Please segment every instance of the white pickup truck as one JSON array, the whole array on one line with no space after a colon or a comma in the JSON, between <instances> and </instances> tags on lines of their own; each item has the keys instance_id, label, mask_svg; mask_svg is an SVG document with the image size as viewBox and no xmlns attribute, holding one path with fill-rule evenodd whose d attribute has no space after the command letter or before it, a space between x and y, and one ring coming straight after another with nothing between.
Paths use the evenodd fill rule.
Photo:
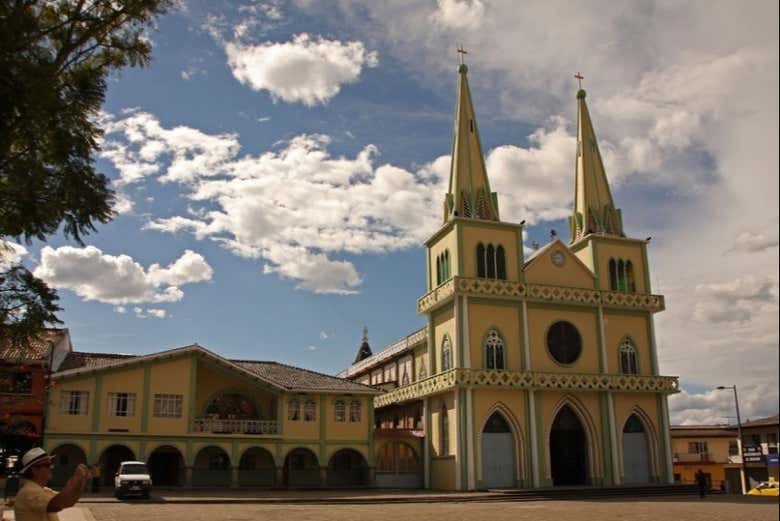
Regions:
<instances>
[{"instance_id":1,"label":"white pickup truck","mask_svg":"<svg viewBox=\"0 0 780 521\"><path fill-rule=\"evenodd\" d=\"M114 478L115 490L115 495L119 500L126 496L133 495L141 496L145 499L149 499L152 486L152 481L145 463L137 461L125 461L120 464L119 469Z\"/></svg>"}]
</instances>

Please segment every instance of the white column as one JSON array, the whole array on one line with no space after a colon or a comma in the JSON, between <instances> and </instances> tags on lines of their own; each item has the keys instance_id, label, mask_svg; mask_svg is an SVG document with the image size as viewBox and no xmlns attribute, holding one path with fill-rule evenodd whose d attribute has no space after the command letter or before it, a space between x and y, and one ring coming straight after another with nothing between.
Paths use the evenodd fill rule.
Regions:
<instances>
[{"instance_id":1,"label":"white column","mask_svg":"<svg viewBox=\"0 0 780 521\"><path fill-rule=\"evenodd\" d=\"M540 487L540 463L538 455L538 448L537 429L535 405L535 391L528 389L529 401L530 432L531 448L532 483L534 487Z\"/></svg>"},{"instance_id":2,"label":"white column","mask_svg":"<svg viewBox=\"0 0 780 521\"><path fill-rule=\"evenodd\" d=\"M603 307L598 305L598 316L599 338L599 350L600 364L602 368L601 372L605 373L608 372L608 368L607 361L605 333Z\"/></svg>"},{"instance_id":3,"label":"white column","mask_svg":"<svg viewBox=\"0 0 780 521\"><path fill-rule=\"evenodd\" d=\"M528 320L527 304L524 299L521 303L521 308L523 320L524 327L523 334L523 356L525 371L531 371L530 362L530 356L529 335L528 331L529 327Z\"/></svg>"},{"instance_id":4,"label":"white column","mask_svg":"<svg viewBox=\"0 0 780 521\"><path fill-rule=\"evenodd\" d=\"M668 404L666 395L661 397L662 417L663 441L666 455L664 463L664 468L666 472L666 477L667 483L674 483L673 466L671 462L671 457L672 457L670 436L669 417Z\"/></svg>"},{"instance_id":5,"label":"white column","mask_svg":"<svg viewBox=\"0 0 780 521\"><path fill-rule=\"evenodd\" d=\"M470 350L469 323L469 314L468 297L463 297L463 322L462 326L463 330L463 350L464 358L462 367L469 368L471 367Z\"/></svg>"},{"instance_id":6,"label":"white column","mask_svg":"<svg viewBox=\"0 0 780 521\"><path fill-rule=\"evenodd\" d=\"M455 415L454 422L456 427L455 432L456 433L455 440L455 486L456 490L462 490L462 484L464 480L461 470L461 460L463 457L463 450L459 426L460 420L460 413L459 409L460 403L459 389L456 387L453 392L454 396L454 409ZM448 427L451 425L452 421L447 421Z\"/></svg>"},{"instance_id":7,"label":"white column","mask_svg":"<svg viewBox=\"0 0 780 521\"><path fill-rule=\"evenodd\" d=\"M429 489L430 487L430 460L431 456L430 451L431 443L433 442L432 437L432 433L430 421L429 398L423 398L423 428L425 435L423 446L424 484L424 488Z\"/></svg>"},{"instance_id":8,"label":"white column","mask_svg":"<svg viewBox=\"0 0 780 521\"><path fill-rule=\"evenodd\" d=\"M456 294L454 298L454 337L452 340L453 345L452 360L452 367L454 368L461 367L461 363L462 363L460 355L461 341L461 326L462 326L460 318L461 298Z\"/></svg>"},{"instance_id":9,"label":"white column","mask_svg":"<svg viewBox=\"0 0 780 521\"><path fill-rule=\"evenodd\" d=\"M613 479L615 484L618 485L622 483L622 480L620 472L620 456L617 443L617 435L615 425L615 417L613 396L611 392L606 392L608 415L608 424L610 440Z\"/></svg>"},{"instance_id":10,"label":"white column","mask_svg":"<svg viewBox=\"0 0 780 521\"><path fill-rule=\"evenodd\" d=\"M474 448L474 420L472 412L473 406L472 388L469 387L466 392L466 423L467 427L466 431L467 439L468 456L467 465L467 486L470 491L476 489L476 474L475 470L476 464L476 454Z\"/></svg>"}]
</instances>

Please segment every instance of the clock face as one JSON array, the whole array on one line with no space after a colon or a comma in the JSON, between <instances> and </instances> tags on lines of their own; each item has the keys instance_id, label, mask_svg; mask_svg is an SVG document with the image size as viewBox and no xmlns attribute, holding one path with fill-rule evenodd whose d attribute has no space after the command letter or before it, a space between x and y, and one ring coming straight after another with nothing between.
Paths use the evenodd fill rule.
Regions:
<instances>
[{"instance_id":1,"label":"clock face","mask_svg":"<svg viewBox=\"0 0 780 521\"><path fill-rule=\"evenodd\" d=\"M552 263L556 266L562 266L565 262L565 256L563 252L559 250L554 251L551 256Z\"/></svg>"}]
</instances>

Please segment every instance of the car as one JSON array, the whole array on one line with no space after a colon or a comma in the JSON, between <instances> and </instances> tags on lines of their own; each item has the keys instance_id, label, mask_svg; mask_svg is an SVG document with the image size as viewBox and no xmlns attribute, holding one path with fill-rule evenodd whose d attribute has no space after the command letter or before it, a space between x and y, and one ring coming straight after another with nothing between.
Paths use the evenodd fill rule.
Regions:
<instances>
[{"instance_id":1,"label":"car","mask_svg":"<svg viewBox=\"0 0 780 521\"><path fill-rule=\"evenodd\" d=\"M777 481L770 481L766 482L762 482L748 492L748 495L759 496L778 497L780 489Z\"/></svg>"},{"instance_id":2,"label":"car","mask_svg":"<svg viewBox=\"0 0 780 521\"><path fill-rule=\"evenodd\" d=\"M149 499L152 488L152 481L145 463L137 461L123 461L121 464L114 478L115 495L118 499L122 499L127 496L140 496L145 499Z\"/></svg>"}]
</instances>

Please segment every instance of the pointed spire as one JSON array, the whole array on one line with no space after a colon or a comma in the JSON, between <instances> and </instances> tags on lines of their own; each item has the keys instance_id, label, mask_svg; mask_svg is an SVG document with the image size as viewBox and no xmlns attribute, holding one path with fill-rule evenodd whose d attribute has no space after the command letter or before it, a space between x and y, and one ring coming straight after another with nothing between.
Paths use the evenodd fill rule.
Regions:
<instances>
[{"instance_id":1,"label":"pointed spire","mask_svg":"<svg viewBox=\"0 0 780 521\"><path fill-rule=\"evenodd\" d=\"M578 111L578 122L574 212L569 220L570 228L570 242L574 242L591 233L605 234L623 236L621 211L615 208L595 134L585 99L587 94L581 87L582 76L578 72L575 76L581 85L577 93Z\"/></svg>"},{"instance_id":2,"label":"pointed spire","mask_svg":"<svg viewBox=\"0 0 780 521\"><path fill-rule=\"evenodd\" d=\"M497 198L495 193L491 192L485 167L476 119L467 78L468 67L462 62L466 51L460 46L458 52L460 56L458 93L455 120L449 188L445 202L444 215L445 222L454 217L474 218L497 221L499 217Z\"/></svg>"},{"instance_id":3,"label":"pointed spire","mask_svg":"<svg viewBox=\"0 0 780 521\"><path fill-rule=\"evenodd\" d=\"M368 340L368 331L367 326L364 326L363 331L363 338L356 357L354 363L358 363L362 360L372 356L372 351L369 345Z\"/></svg>"}]
</instances>

